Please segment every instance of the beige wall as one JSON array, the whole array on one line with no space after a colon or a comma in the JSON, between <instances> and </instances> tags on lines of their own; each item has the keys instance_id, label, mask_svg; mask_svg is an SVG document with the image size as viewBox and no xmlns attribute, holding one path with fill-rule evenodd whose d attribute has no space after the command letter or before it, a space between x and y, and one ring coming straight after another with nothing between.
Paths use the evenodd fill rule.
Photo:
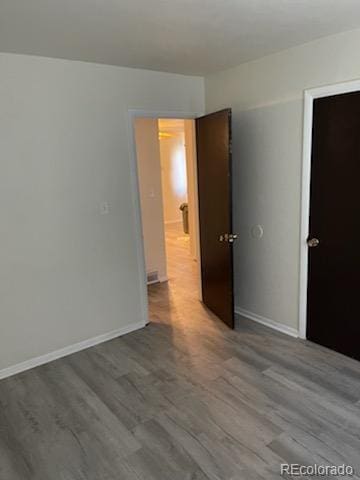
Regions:
<instances>
[{"instance_id":1,"label":"beige wall","mask_svg":"<svg viewBox=\"0 0 360 480\"><path fill-rule=\"evenodd\" d=\"M187 180L184 132L170 133L171 137L160 138L160 154L163 198L164 219L165 223L169 223L180 222L183 217L179 208L182 203L187 202Z\"/></svg>"},{"instance_id":2,"label":"beige wall","mask_svg":"<svg viewBox=\"0 0 360 480\"><path fill-rule=\"evenodd\" d=\"M240 237L235 247L235 273L236 305L242 309L292 328L298 329L300 196L303 110L303 89L360 78L360 29L325 38L207 77L205 82L206 90L206 107L208 112L231 106L233 110L234 206L234 227ZM265 229L262 239L253 238L251 230L258 223Z\"/></svg>"},{"instance_id":3,"label":"beige wall","mask_svg":"<svg viewBox=\"0 0 360 480\"><path fill-rule=\"evenodd\" d=\"M160 149L158 135L158 123L157 119L147 118L139 118L135 120L135 132L137 156L139 187L140 193L142 224L145 255L146 269L148 273L157 271L160 279L165 280L167 275L166 270L166 258L164 238L164 225L160 157Z\"/></svg>"},{"instance_id":4,"label":"beige wall","mask_svg":"<svg viewBox=\"0 0 360 480\"><path fill-rule=\"evenodd\" d=\"M136 199L132 171L132 133L129 120L129 109L202 113L204 109L203 82L201 78L86 63L18 55L0 54L0 142L1 148L0 171L0 324L0 370L18 363L115 330L136 328L144 322L141 295L144 279L138 257L137 245L139 240L135 212Z\"/></svg>"},{"instance_id":5,"label":"beige wall","mask_svg":"<svg viewBox=\"0 0 360 480\"><path fill-rule=\"evenodd\" d=\"M188 193L189 217L190 248L190 252L193 259L199 262L200 261L199 248L199 230L198 207L197 175L196 145L195 126L194 120L185 120L184 123L185 147L187 177Z\"/></svg>"}]
</instances>

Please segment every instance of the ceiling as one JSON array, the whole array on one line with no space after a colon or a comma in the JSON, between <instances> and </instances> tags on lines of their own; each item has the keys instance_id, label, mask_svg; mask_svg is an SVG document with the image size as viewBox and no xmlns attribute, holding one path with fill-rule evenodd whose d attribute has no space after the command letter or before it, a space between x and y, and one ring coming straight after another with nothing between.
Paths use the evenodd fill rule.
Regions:
<instances>
[{"instance_id":1,"label":"ceiling","mask_svg":"<svg viewBox=\"0 0 360 480\"><path fill-rule=\"evenodd\" d=\"M63 58L189 74L204 75L220 70L321 37L360 27L360 0L0 0L0 51Z\"/></svg>"}]
</instances>

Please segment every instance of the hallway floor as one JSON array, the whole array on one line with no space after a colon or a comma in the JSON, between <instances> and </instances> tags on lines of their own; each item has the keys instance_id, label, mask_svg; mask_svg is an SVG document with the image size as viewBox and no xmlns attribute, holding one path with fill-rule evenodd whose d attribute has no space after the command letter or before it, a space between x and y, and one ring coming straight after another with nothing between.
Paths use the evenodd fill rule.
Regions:
<instances>
[{"instance_id":1,"label":"hallway floor","mask_svg":"<svg viewBox=\"0 0 360 480\"><path fill-rule=\"evenodd\" d=\"M280 463L351 465L360 473L360 363L310 343L294 339L239 318L238 331L229 330L197 300L196 265L190 258L187 240L176 227L167 229L167 248L169 260L169 282L149 287L151 322L148 327L0 382L0 480L269 480L292 477L280 475Z\"/></svg>"}]
</instances>

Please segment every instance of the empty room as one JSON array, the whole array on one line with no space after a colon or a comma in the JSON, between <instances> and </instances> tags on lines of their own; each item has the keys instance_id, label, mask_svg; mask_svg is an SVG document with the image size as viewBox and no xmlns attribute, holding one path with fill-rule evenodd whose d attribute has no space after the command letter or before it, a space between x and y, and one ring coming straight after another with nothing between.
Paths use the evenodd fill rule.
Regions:
<instances>
[{"instance_id":1,"label":"empty room","mask_svg":"<svg viewBox=\"0 0 360 480\"><path fill-rule=\"evenodd\" d=\"M360 326L358 308L360 265L360 197L357 190L360 177L360 3L356 0L65 0L0 0L0 480L273 480L303 478L360 478Z\"/></svg>"}]
</instances>

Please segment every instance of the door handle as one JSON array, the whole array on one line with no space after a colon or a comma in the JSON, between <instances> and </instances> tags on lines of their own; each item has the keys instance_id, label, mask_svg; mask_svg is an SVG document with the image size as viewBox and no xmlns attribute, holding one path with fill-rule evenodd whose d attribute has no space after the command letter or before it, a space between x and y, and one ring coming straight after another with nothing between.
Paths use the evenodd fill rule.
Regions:
<instances>
[{"instance_id":1,"label":"door handle","mask_svg":"<svg viewBox=\"0 0 360 480\"><path fill-rule=\"evenodd\" d=\"M236 234L229 234L229 235L228 239L229 243L233 243L238 237L238 235Z\"/></svg>"},{"instance_id":2,"label":"door handle","mask_svg":"<svg viewBox=\"0 0 360 480\"><path fill-rule=\"evenodd\" d=\"M316 238L311 238L310 240L310 237L307 241L307 243L308 247L312 248L316 247L320 244L320 240Z\"/></svg>"},{"instance_id":3,"label":"door handle","mask_svg":"<svg viewBox=\"0 0 360 480\"><path fill-rule=\"evenodd\" d=\"M233 243L238 237L238 235L236 234L230 234L226 233L219 236L219 240L220 242L224 242Z\"/></svg>"}]
</instances>

